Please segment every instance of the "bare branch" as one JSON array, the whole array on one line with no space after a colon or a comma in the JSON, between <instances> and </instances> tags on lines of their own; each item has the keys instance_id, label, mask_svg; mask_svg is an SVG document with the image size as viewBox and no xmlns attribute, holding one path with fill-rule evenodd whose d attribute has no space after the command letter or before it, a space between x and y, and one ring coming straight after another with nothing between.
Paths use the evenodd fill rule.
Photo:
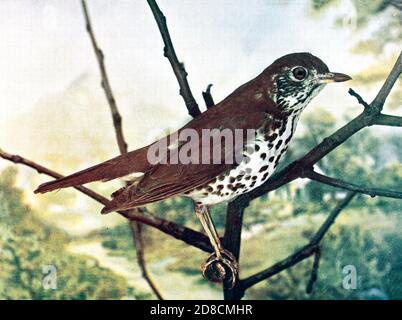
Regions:
<instances>
[{"instance_id":1,"label":"bare branch","mask_svg":"<svg viewBox=\"0 0 402 320\"><path fill-rule=\"evenodd\" d=\"M205 104L207 108L208 109L214 106L215 104L211 93L211 89L213 85L211 84L209 84L205 92L203 90L202 94Z\"/></svg>"},{"instance_id":2,"label":"bare branch","mask_svg":"<svg viewBox=\"0 0 402 320\"><path fill-rule=\"evenodd\" d=\"M175 75L178 81L180 89L180 95L182 96L189 113L193 118L201 114L200 110L193 96L189 85L187 79L187 73L183 63L180 63L177 56L167 27L166 18L160 9L158 5L155 0L147 0L156 21L164 43L164 55L169 61L173 69Z\"/></svg>"},{"instance_id":3,"label":"bare branch","mask_svg":"<svg viewBox=\"0 0 402 320\"><path fill-rule=\"evenodd\" d=\"M225 233L223 239L223 246L233 254L239 263L240 258L241 238L241 234L243 222L243 216L245 208L248 206L248 201L242 198L231 201L228 205L226 214ZM235 282L234 286L231 284L224 283L224 300L236 300L241 298L237 296L238 292L238 278Z\"/></svg>"},{"instance_id":4,"label":"bare branch","mask_svg":"<svg viewBox=\"0 0 402 320\"><path fill-rule=\"evenodd\" d=\"M393 87L393 86L399 77L402 71L402 51L398 56L397 60L394 65L392 70L375 98L370 105L375 111L380 112L383 108L383 106L387 98Z\"/></svg>"},{"instance_id":5,"label":"bare branch","mask_svg":"<svg viewBox=\"0 0 402 320\"><path fill-rule=\"evenodd\" d=\"M302 175L305 177L315 181L329 185L335 187L341 188L346 190L353 191L364 194L366 194L372 197L379 196L394 198L398 199L402 199L402 192L377 188L372 188L358 185L354 184L338 179L332 178L316 172L312 170L308 170Z\"/></svg>"},{"instance_id":6,"label":"bare branch","mask_svg":"<svg viewBox=\"0 0 402 320\"><path fill-rule=\"evenodd\" d=\"M350 87L348 93L352 96L353 96L357 99L358 103L362 105L365 108L369 108L369 104L356 92L351 88Z\"/></svg>"},{"instance_id":7,"label":"bare branch","mask_svg":"<svg viewBox=\"0 0 402 320\"><path fill-rule=\"evenodd\" d=\"M306 288L306 293L309 294L311 293L318 278L318 274L319 264L321 256L321 250L319 246L317 246L317 247L314 254L314 258L313 265L309 281Z\"/></svg>"},{"instance_id":8,"label":"bare branch","mask_svg":"<svg viewBox=\"0 0 402 320\"><path fill-rule=\"evenodd\" d=\"M21 157L21 156L8 153L1 149L0 150L0 157L4 159L12 162L16 164L21 164L31 168L35 170L40 174L44 174L57 179L64 177L60 174L43 166L25 158ZM108 199L91 190L88 188L81 186L75 186L74 189L78 190L91 198L104 205L110 202Z\"/></svg>"},{"instance_id":9,"label":"bare branch","mask_svg":"<svg viewBox=\"0 0 402 320\"><path fill-rule=\"evenodd\" d=\"M81 0L82 6L86 23L86 28L91 40L92 45L98 62L102 80L101 85L104 90L111 111L117 143L121 154L126 154L128 150L128 146L125 140L122 127L122 118L118 109L116 102L108 77L104 61L104 54L97 44L94 32L91 23L85 0ZM130 225L137 253L137 260L144 278L149 285L151 289L158 298L158 299L163 300L161 294L157 288L147 269L144 257L144 251L142 246L143 242L141 236L141 226L135 221L131 221Z\"/></svg>"},{"instance_id":10,"label":"bare branch","mask_svg":"<svg viewBox=\"0 0 402 320\"><path fill-rule=\"evenodd\" d=\"M130 227L132 228L133 232L133 233L137 236L133 238L135 247L136 247L137 260L139 261L139 265L144 279L150 279L151 277L146 267L146 263L144 259L144 246L142 234L142 226L141 224L134 221L130 221ZM155 285L154 281L151 281L147 283L150 285L152 290L155 294L159 300L163 300L163 298L160 293L158 288Z\"/></svg>"},{"instance_id":11,"label":"bare branch","mask_svg":"<svg viewBox=\"0 0 402 320\"><path fill-rule=\"evenodd\" d=\"M374 125L392 126L397 127L402 127L402 118L401 116L397 116L384 114L380 114L373 122Z\"/></svg>"},{"instance_id":12,"label":"bare branch","mask_svg":"<svg viewBox=\"0 0 402 320\"><path fill-rule=\"evenodd\" d=\"M195 247L207 252L211 252L213 251L210 245L208 238L202 233L170 221L165 220L149 214L147 210L143 208L138 208L137 210L125 211L119 211L118 213L127 219L137 221L155 228L175 238ZM57 179L63 177L63 175L25 158L5 152L4 150L0 149L0 158L10 161L16 164L21 164L36 170L39 174L44 174ZM82 186L76 186L74 188L96 201L104 205L109 203L108 199L90 189Z\"/></svg>"},{"instance_id":13,"label":"bare branch","mask_svg":"<svg viewBox=\"0 0 402 320\"><path fill-rule=\"evenodd\" d=\"M320 242L325 235L333 224L338 216L341 212L350 202L356 194L355 192L351 192L342 200L339 203L330 214L324 222L308 244L300 249L288 257L283 260L264 270L245 279L240 281L240 285L243 291L259 282L269 278L276 274L277 274L286 269L291 267L314 254L315 253Z\"/></svg>"},{"instance_id":14,"label":"bare branch","mask_svg":"<svg viewBox=\"0 0 402 320\"><path fill-rule=\"evenodd\" d=\"M120 153L127 153L127 144L124 138L122 127L122 118L119 112L116 102L108 77L106 69L104 62L104 55L101 49L98 47L87 8L86 2L87 1L83 0L81 1L86 24L86 29L90 37L91 41L98 63L101 75L101 85L104 90L107 100L109 104L115 129L116 137Z\"/></svg>"}]
</instances>

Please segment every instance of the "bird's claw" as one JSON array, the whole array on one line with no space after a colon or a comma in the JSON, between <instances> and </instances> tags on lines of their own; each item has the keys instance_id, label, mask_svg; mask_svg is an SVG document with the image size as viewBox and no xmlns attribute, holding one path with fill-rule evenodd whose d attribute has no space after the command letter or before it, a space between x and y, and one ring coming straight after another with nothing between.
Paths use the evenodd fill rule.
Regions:
<instances>
[{"instance_id":1,"label":"bird's claw","mask_svg":"<svg viewBox=\"0 0 402 320\"><path fill-rule=\"evenodd\" d=\"M220 257L215 253L211 254L206 261L201 267L204 278L212 282L221 283L225 281L231 289L234 286L237 279L239 267L238 263L236 259L230 251L223 249L220 252Z\"/></svg>"}]
</instances>

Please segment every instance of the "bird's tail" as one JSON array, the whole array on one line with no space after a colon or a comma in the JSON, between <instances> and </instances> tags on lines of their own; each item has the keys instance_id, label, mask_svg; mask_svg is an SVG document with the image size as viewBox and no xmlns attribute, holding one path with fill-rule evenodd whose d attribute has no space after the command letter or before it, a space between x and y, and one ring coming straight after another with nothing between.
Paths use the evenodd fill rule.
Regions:
<instances>
[{"instance_id":1,"label":"bird's tail","mask_svg":"<svg viewBox=\"0 0 402 320\"><path fill-rule=\"evenodd\" d=\"M91 182L98 181L107 181L128 175L135 172L144 172L149 168L150 164L147 159L147 154L148 146L147 146L117 157L102 163L62 178L42 184L33 192L38 193L44 193L63 188L81 185Z\"/></svg>"}]
</instances>

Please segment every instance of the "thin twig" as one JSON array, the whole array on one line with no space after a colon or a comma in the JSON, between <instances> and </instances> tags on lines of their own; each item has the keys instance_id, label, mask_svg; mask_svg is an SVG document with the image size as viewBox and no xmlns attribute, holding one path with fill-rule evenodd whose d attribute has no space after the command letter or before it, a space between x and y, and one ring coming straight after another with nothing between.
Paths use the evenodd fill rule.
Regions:
<instances>
[{"instance_id":1,"label":"thin twig","mask_svg":"<svg viewBox=\"0 0 402 320\"><path fill-rule=\"evenodd\" d=\"M86 29L90 37L91 41L98 63L102 80L101 85L104 90L111 111L117 143L121 154L126 154L128 150L128 146L124 137L122 126L122 118L117 106L117 104L109 81L108 76L104 62L104 56L103 52L98 46L92 26L85 0L81 0L82 6L86 23ZM140 232L136 232L135 230L141 230L141 228L136 221L131 221L130 225L131 229L137 252L137 260L143 276L146 281L149 285L151 289L158 298L158 299L163 300L162 296L152 278L147 270L146 264L144 256L143 243Z\"/></svg>"},{"instance_id":2,"label":"thin twig","mask_svg":"<svg viewBox=\"0 0 402 320\"><path fill-rule=\"evenodd\" d=\"M316 249L315 249L313 265L309 281L308 282L306 289L306 293L309 294L311 294L313 290L315 284L318 278L318 274L319 264L321 256L321 250L319 246L318 245Z\"/></svg>"},{"instance_id":3,"label":"thin twig","mask_svg":"<svg viewBox=\"0 0 402 320\"><path fill-rule=\"evenodd\" d=\"M197 103L194 98L187 80L187 73L185 69L184 64L179 61L177 56L167 27L166 18L160 9L158 5L155 0L147 0L156 21L164 43L164 55L169 61L173 69L175 75L179 84L180 90L180 94L183 98L189 114L193 117L196 117L201 114L200 110Z\"/></svg>"},{"instance_id":4,"label":"thin twig","mask_svg":"<svg viewBox=\"0 0 402 320\"><path fill-rule=\"evenodd\" d=\"M373 122L374 125L392 126L397 127L402 127L402 118L401 116L397 116L384 114L379 114Z\"/></svg>"},{"instance_id":5,"label":"thin twig","mask_svg":"<svg viewBox=\"0 0 402 320\"><path fill-rule=\"evenodd\" d=\"M393 86L401 74L402 70L402 51L401 51L394 65L392 70L387 78L384 83L382 87L370 105L371 108L375 109L375 111L380 112L383 108L385 102L391 91L393 87Z\"/></svg>"},{"instance_id":6,"label":"thin twig","mask_svg":"<svg viewBox=\"0 0 402 320\"><path fill-rule=\"evenodd\" d=\"M209 84L205 92L203 90L202 94L205 104L207 108L208 109L214 106L215 104L211 93L211 89L213 85L214 84Z\"/></svg>"},{"instance_id":7,"label":"thin twig","mask_svg":"<svg viewBox=\"0 0 402 320\"><path fill-rule=\"evenodd\" d=\"M348 93L352 96L353 96L357 99L358 103L362 105L365 108L369 108L369 104L356 92L351 88L350 87Z\"/></svg>"},{"instance_id":8,"label":"thin twig","mask_svg":"<svg viewBox=\"0 0 402 320\"><path fill-rule=\"evenodd\" d=\"M101 85L104 90L107 100L109 104L114 125L115 129L116 137L120 153L127 153L127 144L125 140L122 128L122 118L119 112L113 92L109 81L108 76L104 62L104 55L102 50L98 47L94 32L92 26L90 18L85 0L81 0L85 20L86 24L86 29L90 37L91 41L98 63L101 75Z\"/></svg>"},{"instance_id":9,"label":"thin twig","mask_svg":"<svg viewBox=\"0 0 402 320\"><path fill-rule=\"evenodd\" d=\"M202 233L178 224L174 222L165 220L150 214L145 208L139 208L135 210L125 211L118 211L118 213L127 219L137 221L155 228L165 233L166 234L184 242L192 246L200 249L206 252L213 252L212 248L207 237ZM31 168L37 171L38 173L47 175L56 179L62 178L62 175L50 169L18 155L8 153L0 149L0 158L10 161L16 164L20 164ZM104 205L109 203L108 199L90 189L82 186L75 186L74 188L96 201Z\"/></svg>"},{"instance_id":10,"label":"thin twig","mask_svg":"<svg viewBox=\"0 0 402 320\"><path fill-rule=\"evenodd\" d=\"M142 225L134 221L130 221L130 225L134 233L138 237L133 238L136 249L137 259L139 262L143 278L146 279L150 279L151 277L149 273L148 272L147 268L143 267L147 264L144 260L144 246L142 234ZM159 289L155 286L155 282L153 281L148 282L148 283L151 287L152 290L155 294L159 300L163 300L163 298L160 293Z\"/></svg>"},{"instance_id":11,"label":"thin twig","mask_svg":"<svg viewBox=\"0 0 402 320\"><path fill-rule=\"evenodd\" d=\"M308 178L312 180L332 186L368 195L372 197L379 196L387 197L391 198L402 199L402 192L395 191L378 188L374 188L356 185L339 179L332 178L316 172L312 170L309 170L304 173L304 177Z\"/></svg>"}]
</instances>

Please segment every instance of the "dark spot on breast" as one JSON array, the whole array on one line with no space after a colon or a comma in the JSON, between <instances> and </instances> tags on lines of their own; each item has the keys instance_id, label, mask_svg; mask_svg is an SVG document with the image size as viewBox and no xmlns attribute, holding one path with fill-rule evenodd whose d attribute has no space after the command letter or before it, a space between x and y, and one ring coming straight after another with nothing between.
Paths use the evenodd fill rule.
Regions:
<instances>
[{"instance_id":1,"label":"dark spot on breast","mask_svg":"<svg viewBox=\"0 0 402 320\"><path fill-rule=\"evenodd\" d=\"M260 150L260 146L257 144L255 144L255 151L259 152L258 151Z\"/></svg>"},{"instance_id":2,"label":"dark spot on breast","mask_svg":"<svg viewBox=\"0 0 402 320\"><path fill-rule=\"evenodd\" d=\"M282 135L286 129L287 122L285 119L282 124L281 128L279 132L280 135Z\"/></svg>"},{"instance_id":3,"label":"dark spot on breast","mask_svg":"<svg viewBox=\"0 0 402 320\"><path fill-rule=\"evenodd\" d=\"M265 160L266 156L267 156L266 153L262 153L260 156L261 159L264 160Z\"/></svg>"},{"instance_id":4,"label":"dark spot on breast","mask_svg":"<svg viewBox=\"0 0 402 320\"><path fill-rule=\"evenodd\" d=\"M229 182L231 183L235 182L235 177L230 177Z\"/></svg>"},{"instance_id":5,"label":"dark spot on breast","mask_svg":"<svg viewBox=\"0 0 402 320\"><path fill-rule=\"evenodd\" d=\"M233 190L234 190L234 188L233 184L229 184L227 185L228 189Z\"/></svg>"},{"instance_id":6,"label":"dark spot on breast","mask_svg":"<svg viewBox=\"0 0 402 320\"><path fill-rule=\"evenodd\" d=\"M252 179L253 181L257 180L257 176L253 176Z\"/></svg>"},{"instance_id":7,"label":"dark spot on breast","mask_svg":"<svg viewBox=\"0 0 402 320\"><path fill-rule=\"evenodd\" d=\"M237 181L241 181L243 179L244 175L238 175L236 178Z\"/></svg>"},{"instance_id":8,"label":"dark spot on breast","mask_svg":"<svg viewBox=\"0 0 402 320\"><path fill-rule=\"evenodd\" d=\"M269 142L268 147L270 150L273 146L273 144L271 143L270 144Z\"/></svg>"},{"instance_id":9,"label":"dark spot on breast","mask_svg":"<svg viewBox=\"0 0 402 320\"><path fill-rule=\"evenodd\" d=\"M210 185L207 189L208 192L212 192L213 190L213 189Z\"/></svg>"},{"instance_id":10,"label":"dark spot on breast","mask_svg":"<svg viewBox=\"0 0 402 320\"><path fill-rule=\"evenodd\" d=\"M257 181L253 181L250 185L251 188L255 186L256 182Z\"/></svg>"},{"instance_id":11,"label":"dark spot on breast","mask_svg":"<svg viewBox=\"0 0 402 320\"><path fill-rule=\"evenodd\" d=\"M269 162L273 162L275 158L273 157L275 156L271 156L269 159Z\"/></svg>"},{"instance_id":12,"label":"dark spot on breast","mask_svg":"<svg viewBox=\"0 0 402 320\"><path fill-rule=\"evenodd\" d=\"M221 190L225 187L222 185L218 185L217 188L217 190Z\"/></svg>"},{"instance_id":13,"label":"dark spot on breast","mask_svg":"<svg viewBox=\"0 0 402 320\"><path fill-rule=\"evenodd\" d=\"M219 181L223 181L225 178L225 176L224 175L220 175L218 178Z\"/></svg>"},{"instance_id":14,"label":"dark spot on breast","mask_svg":"<svg viewBox=\"0 0 402 320\"><path fill-rule=\"evenodd\" d=\"M278 150L280 146L281 146L283 141L281 140L279 140L276 145L275 148Z\"/></svg>"},{"instance_id":15,"label":"dark spot on breast","mask_svg":"<svg viewBox=\"0 0 402 320\"><path fill-rule=\"evenodd\" d=\"M268 176L268 172L267 172L263 175L262 180L265 180Z\"/></svg>"},{"instance_id":16,"label":"dark spot on breast","mask_svg":"<svg viewBox=\"0 0 402 320\"><path fill-rule=\"evenodd\" d=\"M266 166L261 167L259 171L261 173L267 170L268 169L268 165L264 165Z\"/></svg>"},{"instance_id":17,"label":"dark spot on breast","mask_svg":"<svg viewBox=\"0 0 402 320\"><path fill-rule=\"evenodd\" d=\"M251 176L247 176L246 175L245 180L247 180L247 181L251 179Z\"/></svg>"}]
</instances>

